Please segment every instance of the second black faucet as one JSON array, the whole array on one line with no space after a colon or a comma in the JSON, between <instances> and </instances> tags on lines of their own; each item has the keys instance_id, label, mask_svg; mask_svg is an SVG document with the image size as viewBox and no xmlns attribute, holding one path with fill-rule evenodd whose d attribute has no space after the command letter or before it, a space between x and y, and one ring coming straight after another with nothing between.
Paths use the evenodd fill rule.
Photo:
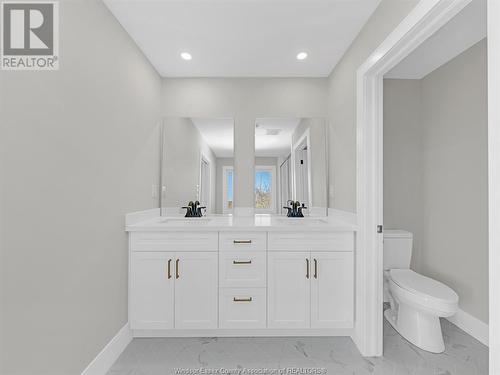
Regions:
<instances>
[{"instance_id":1,"label":"second black faucet","mask_svg":"<svg viewBox=\"0 0 500 375\"><path fill-rule=\"evenodd\" d=\"M192 202L194 201L190 201L187 206L182 207L182 208L187 210L185 217L201 217L203 216L202 209L206 209L206 207L204 206L200 206L200 202L198 201Z\"/></svg>"},{"instance_id":2,"label":"second black faucet","mask_svg":"<svg viewBox=\"0 0 500 375\"><path fill-rule=\"evenodd\" d=\"M282 207L286 209L287 209L287 217L304 217L302 210L307 209L307 208L303 202L302 204L298 201L294 201L290 200L286 202L289 206Z\"/></svg>"}]
</instances>

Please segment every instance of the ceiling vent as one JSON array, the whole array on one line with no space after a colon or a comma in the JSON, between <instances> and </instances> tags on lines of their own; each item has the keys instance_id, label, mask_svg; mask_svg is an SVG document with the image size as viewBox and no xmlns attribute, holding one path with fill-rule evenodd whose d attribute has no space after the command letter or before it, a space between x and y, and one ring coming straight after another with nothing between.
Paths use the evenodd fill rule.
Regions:
<instances>
[{"instance_id":1,"label":"ceiling vent","mask_svg":"<svg viewBox=\"0 0 500 375\"><path fill-rule=\"evenodd\" d=\"M266 129L266 135L279 135L281 133L282 129Z\"/></svg>"}]
</instances>

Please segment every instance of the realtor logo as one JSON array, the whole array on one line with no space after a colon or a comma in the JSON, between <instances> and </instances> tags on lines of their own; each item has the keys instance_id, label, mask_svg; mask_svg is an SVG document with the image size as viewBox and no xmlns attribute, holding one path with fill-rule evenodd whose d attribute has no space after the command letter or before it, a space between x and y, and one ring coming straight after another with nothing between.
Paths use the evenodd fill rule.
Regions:
<instances>
[{"instance_id":1,"label":"realtor logo","mask_svg":"<svg viewBox=\"0 0 500 375\"><path fill-rule=\"evenodd\" d=\"M1 5L1 36L0 67L5 70L55 70L59 69L58 46L59 39L58 32L58 2L35 2L3 1Z\"/></svg>"}]
</instances>

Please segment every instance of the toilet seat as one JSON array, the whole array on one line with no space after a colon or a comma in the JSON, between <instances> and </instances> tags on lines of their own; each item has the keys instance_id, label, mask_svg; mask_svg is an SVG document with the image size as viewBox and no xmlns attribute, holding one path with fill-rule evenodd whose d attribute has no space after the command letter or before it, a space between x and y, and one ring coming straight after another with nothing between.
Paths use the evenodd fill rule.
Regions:
<instances>
[{"instance_id":1,"label":"toilet seat","mask_svg":"<svg viewBox=\"0 0 500 375\"><path fill-rule=\"evenodd\" d=\"M421 275L409 269L391 269L389 273L390 279L394 285L400 288L399 294L409 300L414 304L418 304L428 309L433 310L446 316L447 314L456 312L458 304L458 296L454 290L442 283L433 279Z\"/></svg>"}]
</instances>

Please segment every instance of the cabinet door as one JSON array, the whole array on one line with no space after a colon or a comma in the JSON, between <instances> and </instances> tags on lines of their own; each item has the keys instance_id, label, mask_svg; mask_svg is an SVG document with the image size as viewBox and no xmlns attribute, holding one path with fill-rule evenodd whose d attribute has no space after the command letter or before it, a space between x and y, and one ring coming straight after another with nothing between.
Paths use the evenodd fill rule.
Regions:
<instances>
[{"instance_id":1,"label":"cabinet door","mask_svg":"<svg viewBox=\"0 0 500 375\"><path fill-rule=\"evenodd\" d=\"M182 329L204 329L217 328L218 302L218 253L214 252L177 252L175 264L175 328Z\"/></svg>"},{"instance_id":2,"label":"cabinet door","mask_svg":"<svg viewBox=\"0 0 500 375\"><path fill-rule=\"evenodd\" d=\"M174 327L174 282L173 271L174 253L164 252L132 252L131 258L130 275L130 324L132 329L169 329ZM169 263L170 265L170 279L169 276Z\"/></svg>"},{"instance_id":3,"label":"cabinet door","mask_svg":"<svg viewBox=\"0 0 500 375\"><path fill-rule=\"evenodd\" d=\"M310 252L268 252L268 328L308 328L310 325L310 279L311 275L310 270Z\"/></svg>"},{"instance_id":4,"label":"cabinet door","mask_svg":"<svg viewBox=\"0 0 500 375\"><path fill-rule=\"evenodd\" d=\"M353 252L311 252L311 328L349 328L353 326Z\"/></svg>"}]
</instances>

